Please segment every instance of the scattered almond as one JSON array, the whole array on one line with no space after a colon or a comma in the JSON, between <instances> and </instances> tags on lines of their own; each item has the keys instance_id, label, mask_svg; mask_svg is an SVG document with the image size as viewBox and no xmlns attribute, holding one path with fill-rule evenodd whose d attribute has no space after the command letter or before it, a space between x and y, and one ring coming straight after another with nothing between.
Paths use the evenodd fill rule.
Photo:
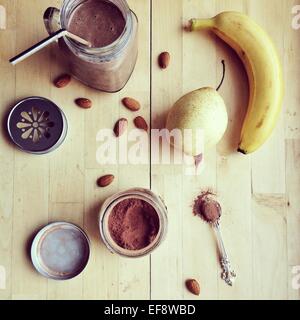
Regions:
<instances>
[{"instance_id":1,"label":"scattered almond","mask_svg":"<svg viewBox=\"0 0 300 320\"><path fill-rule=\"evenodd\" d=\"M108 175L107 175L100 177L97 181L97 185L100 187L106 187L110 185L113 181L115 177L113 176L115 175L110 174Z\"/></svg>"},{"instance_id":2,"label":"scattered almond","mask_svg":"<svg viewBox=\"0 0 300 320\"><path fill-rule=\"evenodd\" d=\"M134 112L139 111L141 107L139 102L138 101L134 99L129 97L126 97L122 99L122 102L125 107L130 110Z\"/></svg>"},{"instance_id":3,"label":"scattered almond","mask_svg":"<svg viewBox=\"0 0 300 320\"><path fill-rule=\"evenodd\" d=\"M197 295L199 296L200 294L200 286L198 282L196 282L198 281L194 279L190 279L186 281L186 286L187 288L192 294Z\"/></svg>"},{"instance_id":4,"label":"scattered almond","mask_svg":"<svg viewBox=\"0 0 300 320\"><path fill-rule=\"evenodd\" d=\"M134 123L136 127L142 130L148 131L148 125L146 121L143 117L139 116L134 119Z\"/></svg>"},{"instance_id":5,"label":"scattered almond","mask_svg":"<svg viewBox=\"0 0 300 320\"><path fill-rule=\"evenodd\" d=\"M86 109L88 109L92 107L92 101L90 99L84 98L79 98L75 100L75 103L80 107Z\"/></svg>"},{"instance_id":6,"label":"scattered almond","mask_svg":"<svg viewBox=\"0 0 300 320\"><path fill-rule=\"evenodd\" d=\"M158 60L159 64L159 65L162 69L166 69L169 66L170 62L170 54L167 52L162 52L159 56Z\"/></svg>"},{"instance_id":7,"label":"scattered almond","mask_svg":"<svg viewBox=\"0 0 300 320\"><path fill-rule=\"evenodd\" d=\"M71 76L68 74L64 74L60 76L54 81L54 85L58 88L62 88L67 86L71 81Z\"/></svg>"},{"instance_id":8,"label":"scattered almond","mask_svg":"<svg viewBox=\"0 0 300 320\"><path fill-rule=\"evenodd\" d=\"M128 125L128 123L127 119L123 118L119 119L116 123L114 128L114 132L116 136L117 137L121 136L127 129Z\"/></svg>"}]
</instances>

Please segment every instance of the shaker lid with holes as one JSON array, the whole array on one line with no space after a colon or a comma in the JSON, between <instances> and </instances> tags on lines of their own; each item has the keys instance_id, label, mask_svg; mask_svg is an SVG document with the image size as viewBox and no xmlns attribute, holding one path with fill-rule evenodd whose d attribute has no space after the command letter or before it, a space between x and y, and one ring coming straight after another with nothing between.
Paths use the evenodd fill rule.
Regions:
<instances>
[{"instance_id":1,"label":"shaker lid with holes","mask_svg":"<svg viewBox=\"0 0 300 320\"><path fill-rule=\"evenodd\" d=\"M48 99L40 97L29 97L17 103L12 109L8 117L7 126L10 137L17 146L24 151L35 154L44 154L52 151L62 144L67 134L67 120L62 110L58 106Z\"/></svg>"}]
</instances>

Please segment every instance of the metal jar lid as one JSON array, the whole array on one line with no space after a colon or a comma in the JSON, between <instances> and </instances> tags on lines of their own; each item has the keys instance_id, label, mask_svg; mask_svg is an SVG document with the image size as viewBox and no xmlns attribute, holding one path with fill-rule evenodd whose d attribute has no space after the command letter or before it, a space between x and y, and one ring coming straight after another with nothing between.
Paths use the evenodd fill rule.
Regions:
<instances>
[{"instance_id":1,"label":"metal jar lid","mask_svg":"<svg viewBox=\"0 0 300 320\"><path fill-rule=\"evenodd\" d=\"M67 133L67 120L62 110L58 106L48 99L41 97L29 97L16 104L12 109L8 117L7 124L8 132L13 142L22 150L34 154L43 154L51 152L61 145L65 138Z\"/></svg>"},{"instance_id":2,"label":"metal jar lid","mask_svg":"<svg viewBox=\"0 0 300 320\"><path fill-rule=\"evenodd\" d=\"M56 222L48 225L39 231L32 242L31 251L31 256L32 262L37 271L44 276L56 280L67 280L75 277L81 273L85 268L88 262L90 254L90 243L88 237L82 229L73 224L65 222Z\"/></svg>"}]
</instances>

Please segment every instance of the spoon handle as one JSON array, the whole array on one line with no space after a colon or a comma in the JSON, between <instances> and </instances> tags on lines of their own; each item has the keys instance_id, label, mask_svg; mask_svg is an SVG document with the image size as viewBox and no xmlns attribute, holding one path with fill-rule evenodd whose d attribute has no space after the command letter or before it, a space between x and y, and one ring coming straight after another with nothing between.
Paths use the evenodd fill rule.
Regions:
<instances>
[{"instance_id":1,"label":"spoon handle","mask_svg":"<svg viewBox=\"0 0 300 320\"><path fill-rule=\"evenodd\" d=\"M235 281L236 275L236 274L232 268L227 254L225 248L224 243L222 237L219 221L213 224L213 225L217 238L219 249L221 266L223 271L221 276L224 281L229 285L232 286L234 281Z\"/></svg>"}]
</instances>

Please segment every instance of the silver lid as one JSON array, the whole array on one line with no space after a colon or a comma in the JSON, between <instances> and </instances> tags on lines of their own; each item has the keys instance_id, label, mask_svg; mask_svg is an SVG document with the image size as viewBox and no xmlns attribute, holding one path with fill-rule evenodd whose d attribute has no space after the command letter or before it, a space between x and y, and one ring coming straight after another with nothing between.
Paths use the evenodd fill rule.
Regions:
<instances>
[{"instance_id":1,"label":"silver lid","mask_svg":"<svg viewBox=\"0 0 300 320\"><path fill-rule=\"evenodd\" d=\"M90 245L88 237L82 229L73 224L65 222L55 222L57 223L52 223L40 230L34 239L31 248L31 256L32 262L37 271L45 277L57 280L65 280L73 278L80 274L84 269L88 262L90 254Z\"/></svg>"}]
</instances>

